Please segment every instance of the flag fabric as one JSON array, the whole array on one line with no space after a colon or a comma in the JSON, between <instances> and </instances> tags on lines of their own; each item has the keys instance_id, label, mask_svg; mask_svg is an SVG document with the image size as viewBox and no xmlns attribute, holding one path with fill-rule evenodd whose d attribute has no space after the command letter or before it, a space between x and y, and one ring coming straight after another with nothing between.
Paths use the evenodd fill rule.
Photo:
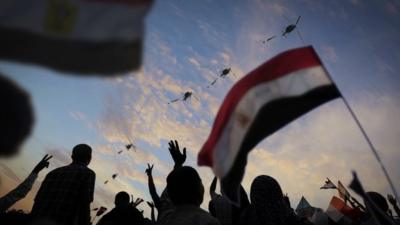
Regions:
<instances>
[{"instance_id":1,"label":"flag fabric","mask_svg":"<svg viewBox=\"0 0 400 225\"><path fill-rule=\"evenodd\" d=\"M236 83L228 93L221 106L215 119L211 133L198 155L198 164L212 167L215 175L221 178L221 185L223 194L234 203L238 203L238 192L240 183L243 177L249 151L257 145L260 141L309 111L333 99L340 97L340 93L328 76L319 58L312 46L290 50L280 54L263 64Z\"/></svg>"},{"instance_id":2,"label":"flag fabric","mask_svg":"<svg viewBox=\"0 0 400 225\"><path fill-rule=\"evenodd\" d=\"M350 198L351 196L350 194L343 184L339 181L338 182L337 188L339 196L339 197L343 199L346 203Z\"/></svg>"},{"instance_id":3,"label":"flag fabric","mask_svg":"<svg viewBox=\"0 0 400 225\"><path fill-rule=\"evenodd\" d=\"M33 1L17 0L1 0L0 5L0 59L17 61L42 65L54 69L73 73L86 74L113 75L138 68L141 63L142 42L144 30L144 20L153 0L37 0Z\"/></svg>"},{"instance_id":4,"label":"flag fabric","mask_svg":"<svg viewBox=\"0 0 400 225\"><path fill-rule=\"evenodd\" d=\"M335 189L337 188L335 184L328 178L327 179L325 182L325 184L319 189Z\"/></svg>"},{"instance_id":5,"label":"flag fabric","mask_svg":"<svg viewBox=\"0 0 400 225\"><path fill-rule=\"evenodd\" d=\"M333 196L331 200L328 208L326 211L327 216L337 223L340 221L345 224L349 224L353 221L352 220L356 219L360 216L361 212L359 210L351 208L352 207L347 206L343 200L335 196Z\"/></svg>"}]
</instances>

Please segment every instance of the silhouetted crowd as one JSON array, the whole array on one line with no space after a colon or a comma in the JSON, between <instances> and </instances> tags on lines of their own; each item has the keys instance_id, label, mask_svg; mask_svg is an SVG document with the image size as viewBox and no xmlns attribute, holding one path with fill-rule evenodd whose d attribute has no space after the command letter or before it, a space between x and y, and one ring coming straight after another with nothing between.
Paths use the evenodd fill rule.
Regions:
<instances>
[{"instance_id":1,"label":"silhouetted crowd","mask_svg":"<svg viewBox=\"0 0 400 225\"><path fill-rule=\"evenodd\" d=\"M186 159L186 151L181 152L177 141L169 141L169 151L175 163L174 168L165 179L167 184L160 197L158 194L153 179L152 170L154 165L149 165L145 172L148 177L148 186L153 202L147 202L151 210L151 218L145 218L137 206L144 201L140 198L134 203L127 192L120 192L116 194L114 203L115 207L98 220L97 225L117 225L121 224L144 225L158 224L163 225L177 225L181 224L194 225L262 225L266 224L285 225L319 224L318 221L313 221L308 217L298 215L291 207L289 199L283 192L278 182L272 177L265 175L261 175L255 178L251 185L249 201L246 191L241 186L240 197L240 205L231 204L224 196L216 193L217 177L213 180L209 190L211 199L208 205L208 212L199 207L203 201L205 190L201 178L196 170L189 166L183 166ZM79 144L72 149L72 164L57 168L48 173L43 181L37 194L30 214L26 214L22 211L8 210L15 202L25 197L30 190L39 173L49 165L50 156L45 156L32 171L28 178L12 191L0 198L1 224L30 224L87 225L92 224L90 205L94 198L95 180L95 172L88 168L92 155L92 148L85 144ZM359 209L359 215L351 220L335 221L329 218L327 224L377 224L369 211L367 206L365 210ZM383 224L397 223L397 219L390 213L388 204L385 198L376 192L368 192L370 196L379 207L387 213L385 218L376 218ZM395 199L388 199L398 215L400 212ZM104 210L98 209L98 214L102 214Z\"/></svg>"},{"instance_id":2,"label":"silhouetted crowd","mask_svg":"<svg viewBox=\"0 0 400 225\"><path fill-rule=\"evenodd\" d=\"M31 189L40 172L49 165L49 160L53 157L47 155L37 164L27 178L15 188L0 198L0 225L92 225L96 219L98 225L149 225L153 224L166 225L271 225L342 224L398 224L398 218L400 210L394 197L389 197L389 202L395 211L396 217L389 209L388 203L383 196L375 192L367 192L366 197L370 202L365 202L365 207L360 204L346 207L357 212L338 220L334 215L326 216L324 212L315 210L314 215L309 215L297 212L292 209L288 196L284 194L277 180L267 175L260 175L252 181L249 197L244 188L240 189L240 205L233 204L222 195L216 192L217 178L214 179L209 189L210 199L207 211L199 207L203 202L205 189L200 176L194 168L184 165L186 158L186 148L181 151L177 141L170 141L168 150L174 162L173 169L166 178L166 186L160 196L157 192L152 175L153 165L148 164L146 171L148 178L148 186L152 202L147 202L151 210L151 218L145 218L143 212L136 207L144 201L139 198L134 202L127 192L120 192L115 195L115 207L106 213L106 209L102 207L97 209L96 218L91 218L91 204L94 198L96 173L87 167L92 160L92 148L86 144L78 144L72 150L72 162L68 165L54 169L46 175L34 199L34 203L30 213L10 209L15 203L26 196ZM33 116L28 95L11 82L0 77L0 87L5 85L8 89L0 88L0 99L5 107L0 118L0 123L4 126L0 130L0 157L7 157L15 155L20 144L30 133ZM338 209L338 213L346 214Z\"/></svg>"}]
</instances>

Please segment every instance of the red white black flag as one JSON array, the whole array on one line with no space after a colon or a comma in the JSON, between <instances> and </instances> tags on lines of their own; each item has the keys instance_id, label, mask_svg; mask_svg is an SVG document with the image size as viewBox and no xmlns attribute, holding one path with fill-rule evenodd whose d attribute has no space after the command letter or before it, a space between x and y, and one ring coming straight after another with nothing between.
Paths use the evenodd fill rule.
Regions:
<instances>
[{"instance_id":1,"label":"red white black flag","mask_svg":"<svg viewBox=\"0 0 400 225\"><path fill-rule=\"evenodd\" d=\"M211 134L199 153L198 164L212 167L215 175L221 178L221 185L223 193L233 202L238 202L238 194L239 186L243 177L247 160L247 154L263 139L272 134L292 121L322 104L341 96L333 82L331 81L318 56L312 47L304 47L282 53L263 64L236 83L225 97L214 122Z\"/></svg>"},{"instance_id":2,"label":"red white black flag","mask_svg":"<svg viewBox=\"0 0 400 225\"><path fill-rule=\"evenodd\" d=\"M82 74L96 73L102 75L110 75L129 71L137 68L141 65L142 51L142 41L144 33L144 22L145 16L149 10L153 0L37 0L33 1L17 0L1 0L0 5L0 59L4 59L30 63L38 64L58 70Z\"/></svg>"}]
</instances>

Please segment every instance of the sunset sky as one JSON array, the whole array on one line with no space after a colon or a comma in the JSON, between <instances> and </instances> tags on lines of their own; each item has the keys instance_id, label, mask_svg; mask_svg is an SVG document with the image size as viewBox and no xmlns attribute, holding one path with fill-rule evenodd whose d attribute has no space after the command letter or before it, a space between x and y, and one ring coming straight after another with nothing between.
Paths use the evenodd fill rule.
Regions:
<instances>
[{"instance_id":1,"label":"sunset sky","mask_svg":"<svg viewBox=\"0 0 400 225\"><path fill-rule=\"evenodd\" d=\"M1 176L0 195L5 194L25 178L45 153L54 155L49 169L42 172L32 191L25 200L19 202L15 207L30 210L33 198L46 173L51 169L70 163L71 148L78 143L89 143L94 149L92 162L89 167L97 173L94 207L102 205L112 208L114 195L124 189L137 197L151 200L147 188L147 178L144 172L147 163L154 163L154 175L159 195L164 188L166 176L174 166L168 152L168 140L175 139L188 150L187 164L196 167L197 153L208 136L215 116L224 97L234 82L279 52L304 45L295 32L285 37L280 36L285 26L302 16L298 26L306 45L312 45L319 54L335 83L354 111L377 149L396 185L400 189L400 56L400 2L392 0L375 0L367 1L355 0L323 1L309 0L289 1L256 0L240 1L224 0L184 1L160 0L155 2L146 20L146 31L143 56L144 60L140 70L108 79L98 77L84 78L64 74L40 67L0 61L0 72L14 80L31 94L35 110L36 121L34 131L21 150L21 154L9 160L0 159L0 172ZM367 190L375 190L385 195L391 191L369 147L341 99L337 99L322 106L299 119L263 141L251 152L243 184L247 191L254 177L261 174L271 175L277 179L295 207L302 195L314 206L326 209L334 191L319 189L327 176L334 182L341 180L345 185L350 183L352 170L356 170ZM211 89L206 86L226 67L231 67L235 75L219 80ZM167 105L168 101L181 97L184 92L190 90L199 99ZM213 176L211 170L201 166L199 170L207 191ZM136 152L130 151L117 154L129 141L129 137L138 148ZM264 45L261 41L273 35L279 36ZM209 197L206 191L203 209L208 205ZM140 207L149 215L149 208L143 203ZM119 173L117 179L111 180L113 173ZM105 180L110 180L107 186L103 184Z\"/></svg>"}]
</instances>

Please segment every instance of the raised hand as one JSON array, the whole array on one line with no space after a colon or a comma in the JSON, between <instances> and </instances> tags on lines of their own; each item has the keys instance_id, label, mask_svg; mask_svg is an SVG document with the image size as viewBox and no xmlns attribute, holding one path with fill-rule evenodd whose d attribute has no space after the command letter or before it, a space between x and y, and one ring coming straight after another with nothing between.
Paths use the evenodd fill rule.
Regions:
<instances>
[{"instance_id":1,"label":"raised hand","mask_svg":"<svg viewBox=\"0 0 400 225\"><path fill-rule=\"evenodd\" d=\"M148 167L145 171L145 172L148 176L152 176L152 170L154 166L154 164L150 165L148 162L147 166L148 164Z\"/></svg>"},{"instance_id":2,"label":"raised hand","mask_svg":"<svg viewBox=\"0 0 400 225\"><path fill-rule=\"evenodd\" d=\"M151 202L147 201L148 206L153 209L155 206L153 202Z\"/></svg>"},{"instance_id":3,"label":"raised hand","mask_svg":"<svg viewBox=\"0 0 400 225\"><path fill-rule=\"evenodd\" d=\"M394 195L388 194L387 196L388 200L392 205L396 205L397 203L396 199L392 196Z\"/></svg>"},{"instance_id":4,"label":"raised hand","mask_svg":"<svg viewBox=\"0 0 400 225\"><path fill-rule=\"evenodd\" d=\"M175 165L174 167L176 168L181 167L184 163L186 159L186 148L183 148L183 150L181 154L180 149L177 140L175 140L175 142L171 140L169 143L169 149L168 147L171 157L173 158Z\"/></svg>"},{"instance_id":5,"label":"raised hand","mask_svg":"<svg viewBox=\"0 0 400 225\"><path fill-rule=\"evenodd\" d=\"M53 156L46 154L42 159L34 168L32 172L38 174L39 172L45 168L48 168L49 164L49 161Z\"/></svg>"},{"instance_id":6,"label":"raised hand","mask_svg":"<svg viewBox=\"0 0 400 225\"><path fill-rule=\"evenodd\" d=\"M141 204L144 200L140 198L137 198L134 204L137 206L137 205Z\"/></svg>"}]
</instances>

